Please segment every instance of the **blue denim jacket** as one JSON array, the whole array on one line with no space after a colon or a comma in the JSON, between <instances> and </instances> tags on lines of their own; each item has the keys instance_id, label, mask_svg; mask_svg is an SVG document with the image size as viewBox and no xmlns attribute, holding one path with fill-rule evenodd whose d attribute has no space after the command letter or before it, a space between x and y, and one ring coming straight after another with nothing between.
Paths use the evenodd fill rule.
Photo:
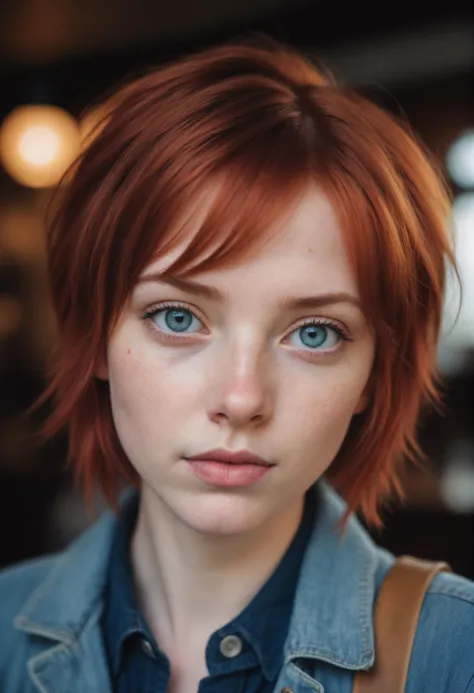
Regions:
<instances>
[{"instance_id":1,"label":"blue denim jacket","mask_svg":"<svg viewBox=\"0 0 474 693\"><path fill-rule=\"evenodd\" d=\"M0 693L111 693L100 623L107 563L117 518L111 513L107 513L59 556L47 557L7 569L0 574ZM316 521L303 563L284 653L284 663L275 687L275 693L279 693L286 687L295 693L351 693L354 671L371 668L375 658L373 623L373 608L381 581L394 560L393 556L375 545L355 517L351 519L342 543L335 525L345 508L344 503L327 484L319 482L314 489L321 497ZM440 574L433 581L424 602L411 659L406 693L474 693L474 583L456 575Z\"/></svg>"}]
</instances>

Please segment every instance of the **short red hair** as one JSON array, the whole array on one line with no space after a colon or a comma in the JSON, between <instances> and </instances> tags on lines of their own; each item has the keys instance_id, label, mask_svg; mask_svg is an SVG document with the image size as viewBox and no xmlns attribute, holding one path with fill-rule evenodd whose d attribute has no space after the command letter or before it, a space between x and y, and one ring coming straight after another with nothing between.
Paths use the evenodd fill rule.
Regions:
<instances>
[{"instance_id":1,"label":"short red hair","mask_svg":"<svg viewBox=\"0 0 474 693\"><path fill-rule=\"evenodd\" d=\"M399 490L402 461L419 456L415 433L421 405L437 402L436 344L440 326L446 261L454 263L447 227L449 196L439 173L413 135L375 104L328 78L300 54L277 43L258 47L236 43L206 50L149 73L117 92L110 117L75 165L62 189L48 233L49 280L60 333L55 375L45 397L54 396L57 405L44 430L47 437L68 425L71 460L89 496L97 481L112 505L116 503L116 483L119 476L136 485L140 480L121 447L112 419L108 385L94 375L120 312L144 267L158 254L168 250L182 239L181 216L189 201L202 192L209 181L217 176L223 182L199 231L169 272L187 274L231 264L265 239L266 231L310 183L316 183L332 202L341 223L366 314L376 334L376 351L369 408L354 418L341 448L326 477L348 501L349 511L360 510L369 524L380 525L380 505Z\"/></svg>"}]
</instances>

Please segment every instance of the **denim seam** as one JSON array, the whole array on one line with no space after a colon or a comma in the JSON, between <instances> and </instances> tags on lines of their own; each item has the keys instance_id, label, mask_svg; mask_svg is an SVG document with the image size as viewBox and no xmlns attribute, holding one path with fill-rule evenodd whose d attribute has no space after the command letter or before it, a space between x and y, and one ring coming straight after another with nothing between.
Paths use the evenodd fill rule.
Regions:
<instances>
[{"instance_id":1,"label":"denim seam","mask_svg":"<svg viewBox=\"0 0 474 693\"><path fill-rule=\"evenodd\" d=\"M43 663L56 657L57 654L63 652L70 652L71 654L78 649L80 644L78 639L72 639L67 642L62 642L36 655L27 661L27 666L30 676L35 684L42 693L49 693L41 683L36 673L35 668L38 663ZM92 612L84 626L83 633L87 631L96 624L100 617L101 608L97 608Z\"/></svg>"},{"instance_id":2,"label":"denim seam","mask_svg":"<svg viewBox=\"0 0 474 693\"><path fill-rule=\"evenodd\" d=\"M101 613L101 607L97 608L97 600L91 604L85 615L83 622L84 625L76 632L67 631L61 628L45 627L29 619L25 612L31 611L41 599L46 591L49 587L49 583L53 580L55 571L58 567L57 565L50 575L37 589L30 598L21 612L14 618L13 623L17 629L24 630L32 634L49 638L53 637L70 647L75 645L81 632L87 630L93 623L95 617Z\"/></svg>"},{"instance_id":3,"label":"denim seam","mask_svg":"<svg viewBox=\"0 0 474 693\"><path fill-rule=\"evenodd\" d=\"M72 649L71 645L68 645L64 643L61 643L46 651L40 653L28 660L27 667L31 678L35 684L42 693L49 693L49 691L44 687L39 679L35 670L36 665L47 661L55 657L58 653Z\"/></svg>"},{"instance_id":4,"label":"denim seam","mask_svg":"<svg viewBox=\"0 0 474 693\"><path fill-rule=\"evenodd\" d=\"M294 659L307 657L308 658L317 659L332 664L340 665L349 670L358 670L371 661L371 652L366 653L370 656L365 659L361 657L356 663L350 663L346 660L335 655L330 651L319 649L304 649L289 654L286 659L286 663L291 663Z\"/></svg>"},{"instance_id":5,"label":"denim seam","mask_svg":"<svg viewBox=\"0 0 474 693\"><path fill-rule=\"evenodd\" d=\"M346 659L336 655L321 646L317 645L309 649L305 648L304 650L299 649L288 653L288 657L287 661L300 657L309 657L321 660L331 664L339 665L350 670L356 670L373 661L374 653L373 649L370 645L369 635L371 631L372 617L371 609L370 588L371 581L370 577L370 573L372 566L372 562L365 557L362 547L358 547L357 551L361 559L362 567L360 572L359 585L359 597L358 601L359 617L359 623L361 639L361 646L362 650L358 659L355 663L349 663Z\"/></svg>"},{"instance_id":6,"label":"denim seam","mask_svg":"<svg viewBox=\"0 0 474 693\"><path fill-rule=\"evenodd\" d=\"M48 639L58 641L65 645L70 646L75 642L75 638L69 633L61 629L56 629L44 627L31 621L24 617L18 616L13 621L15 627L32 635L37 635Z\"/></svg>"},{"instance_id":7,"label":"denim seam","mask_svg":"<svg viewBox=\"0 0 474 693\"><path fill-rule=\"evenodd\" d=\"M361 547L358 547L359 556L363 562L363 566L360 574L359 591L359 619L362 635L362 657L371 657L373 654L372 650L369 645L369 635L371 622L371 618L368 616L370 607L369 588L370 585L369 572L371 565L368 560L364 560Z\"/></svg>"},{"instance_id":8,"label":"denim seam","mask_svg":"<svg viewBox=\"0 0 474 693\"><path fill-rule=\"evenodd\" d=\"M65 554L57 559L56 565L53 566L50 572L40 585L32 593L25 603L20 613L20 615L26 614L35 608L44 595L50 587L50 583L53 582L56 577L57 573L59 573L68 562Z\"/></svg>"},{"instance_id":9,"label":"denim seam","mask_svg":"<svg viewBox=\"0 0 474 693\"><path fill-rule=\"evenodd\" d=\"M456 599L459 599L470 604L474 607L474 593L469 594L467 591L460 589L455 588L453 589L433 588L428 591L426 597L427 599L431 596L437 596L452 597Z\"/></svg>"}]
</instances>

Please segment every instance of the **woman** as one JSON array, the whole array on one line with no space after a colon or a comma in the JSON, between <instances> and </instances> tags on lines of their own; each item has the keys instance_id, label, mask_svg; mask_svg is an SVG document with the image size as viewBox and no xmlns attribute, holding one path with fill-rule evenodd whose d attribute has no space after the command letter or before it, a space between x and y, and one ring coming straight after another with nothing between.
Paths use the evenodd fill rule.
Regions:
<instances>
[{"instance_id":1,"label":"woman","mask_svg":"<svg viewBox=\"0 0 474 693\"><path fill-rule=\"evenodd\" d=\"M418 144L393 118L351 91L333 83L297 53L279 45L255 46L236 44L208 50L150 73L119 91L107 120L67 179L49 232L48 253L52 296L59 326L57 373L46 396L55 395L57 406L45 432L49 435L68 425L71 461L88 495L98 483L112 506L117 508L117 483L124 480L137 489L122 496L116 514L109 512L60 556L47 557L5 571L0 578L1 612L0 665L2 693L113 691L192 693L264 693L275 691L350 693L356 671L370 669L375 661L373 611L378 591L395 558L373 544L353 513L358 509L370 525L381 525L383 505L400 494L399 475L403 460L417 452L414 430L421 406L437 400L435 358L446 262L453 262L446 225L450 205L441 181ZM432 580L418 623L406 691L474 692L474 584L458 576L442 572Z\"/></svg>"}]
</instances>

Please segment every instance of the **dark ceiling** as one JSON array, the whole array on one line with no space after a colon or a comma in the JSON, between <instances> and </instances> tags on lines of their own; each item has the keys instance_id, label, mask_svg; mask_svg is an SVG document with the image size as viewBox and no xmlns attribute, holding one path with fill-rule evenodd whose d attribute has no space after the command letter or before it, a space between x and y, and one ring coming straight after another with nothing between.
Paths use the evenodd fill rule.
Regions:
<instances>
[{"instance_id":1,"label":"dark ceiling","mask_svg":"<svg viewBox=\"0 0 474 693\"><path fill-rule=\"evenodd\" d=\"M0 7L0 55L8 65L43 65L73 58L94 57L141 50L145 47L152 49L217 40L247 29L261 29L270 31L292 42L313 45L352 42L394 31L409 29L420 30L429 25L442 27L453 22L472 23L472 2L463 0L435 3L402 0L389 4L385 2L336 2L329 0L240 0L233 2L218 0L87 0L2 0Z\"/></svg>"},{"instance_id":2,"label":"dark ceiling","mask_svg":"<svg viewBox=\"0 0 474 693\"><path fill-rule=\"evenodd\" d=\"M235 2L216 0L105 0L0 0L0 117L16 104L33 99L63 104L74 110L90 99L94 99L101 89L164 59L250 31L260 31L304 49L324 60L337 76L354 83L375 82L389 88L467 73L472 67L474 51L474 25L470 0L452 0L437 5L418 0L400 0L396 3L336 2L329 0L239 0Z\"/></svg>"},{"instance_id":3,"label":"dark ceiling","mask_svg":"<svg viewBox=\"0 0 474 693\"><path fill-rule=\"evenodd\" d=\"M122 51L144 45L160 45L194 38L198 36L219 31L226 27L257 21L271 15L304 7L307 3L300 0L240 0L236 3L213 0L174 0L170 2L151 0L7 0L3 5L3 16L1 41L4 54L11 59L33 63L56 60L73 55L94 55Z\"/></svg>"}]
</instances>

